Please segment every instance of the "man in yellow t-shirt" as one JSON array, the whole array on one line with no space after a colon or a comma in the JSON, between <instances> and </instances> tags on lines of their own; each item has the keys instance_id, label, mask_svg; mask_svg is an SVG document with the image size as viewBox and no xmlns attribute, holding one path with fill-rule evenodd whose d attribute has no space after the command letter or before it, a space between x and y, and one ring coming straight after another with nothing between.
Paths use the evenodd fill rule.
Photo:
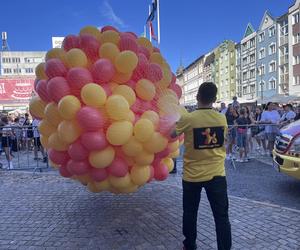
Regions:
<instances>
[{"instance_id":1,"label":"man in yellow t-shirt","mask_svg":"<svg viewBox=\"0 0 300 250\"><path fill-rule=\"evenodd\" d=\"M216 228L218 250L227 250L231 248L231 228L228 213L228 204L227 187L224 164L226 155L225 146L225 136L227 132L227 122L225 116L213 110L212 105L216 100L217 92L217 88L215 84L210 82L205 82L199 88L197 96L198 105L198 109L181 117L181 119L177 122L176 127L171 136L175 137L183 133L185 137L184 147L185 145L183 180L183 232L185 239L183 242L185 250L196 249L197 227L197 217L202 188L204 188L211 206L214 217Z\"/></svg>"}]
</instances>

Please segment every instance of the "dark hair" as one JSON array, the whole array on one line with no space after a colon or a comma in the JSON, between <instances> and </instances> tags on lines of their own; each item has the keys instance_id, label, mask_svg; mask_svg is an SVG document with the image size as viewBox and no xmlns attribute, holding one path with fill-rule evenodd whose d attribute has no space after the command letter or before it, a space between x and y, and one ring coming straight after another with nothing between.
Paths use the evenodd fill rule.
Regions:
<instances>
[{"instance_id":1,"label":"dark hair","mask_svg":"<svg viewBox=\"0 0 300 250\"><path fill-rule=\"evenodd\" d=\"M287 104L286 106L290 108L290 109L294 109L293 108L292 104Z\"/></svg>"},{"instance_id":2,"label":"dark hair","mask_svg":"<svg viewBox=\"0 0 300 250\"><path fill-rule=\"evenodd\" d=\"M205 83L201 84L198 90L197 97L197 101L198 101L205 105L215 102L217 93L218 90L216 85L212 82L203 82Z\"/></svg>"},{"instance_id":3,"label":"dark hair","mask_svg":"<svg viewBox=\"0 0 300 250\"><path fill-rule=\"evenodd\" d=\"M2 122L6 124L8 124L9 121L7 116L3 116L1 119Z\"/></svg>"},{"instance_id":4,"label":"dark hair","mask_svg":"<svg viewBox=\"0 0 300 250\"><path fill-rule=\"evenodd\" d=\"M25 113L25 117L29 117L29 114L27 113Z\"/></svg>"},{"instance_id":5,"label":"dark hair","mask_svg":"<svg viewBox=\"0 0 300 250\"><path fill-rule=\"evenodd\" d=\"M14 122L19 122L19 117L16 117L14 120Z\"/></svg>"},{"instance_id":6,"label":"dark hair","mask_svg":"<svg viewBox=\"0 0 300 250\"><path fill-rule=\"evenodd\" d=\"M246 113L246 111L243 107L240 111L240 115L245 115Z\"/></svg>"},{"instance_id":7,"label":"dark hair","mask_svg":"<svg viewBox=\"0 0 300 250\"><path fill-rule=\"evenodd\" d=\"M268 110L269 106L273 103L272 102L268 102L265 108L265 110Z\"/></svg>"}]
</instances>

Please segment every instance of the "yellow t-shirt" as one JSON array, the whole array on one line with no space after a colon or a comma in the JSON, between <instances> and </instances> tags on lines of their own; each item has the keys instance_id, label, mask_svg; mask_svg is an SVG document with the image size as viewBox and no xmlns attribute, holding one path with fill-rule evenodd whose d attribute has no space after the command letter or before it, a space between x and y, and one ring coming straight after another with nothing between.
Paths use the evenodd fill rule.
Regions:
<instances>
[{"instance_id":1,"label":"yellow t-shirt","mask_svg":"<svg viewBox=\"0 0 300 250\"><path fill-rule=\"evenodd\" d=\"M184 133L184 144L185 148L184 159L184 163L183 180L191 182L196 182L209 181L215 176L225 176L225 166L224 168L226 154L225 145L225 136L227 132L227 122L225 116L211 109L199 109L193 112L183 115L176 125L176 131L177 135Z\"/></svg>"}]
</instances>

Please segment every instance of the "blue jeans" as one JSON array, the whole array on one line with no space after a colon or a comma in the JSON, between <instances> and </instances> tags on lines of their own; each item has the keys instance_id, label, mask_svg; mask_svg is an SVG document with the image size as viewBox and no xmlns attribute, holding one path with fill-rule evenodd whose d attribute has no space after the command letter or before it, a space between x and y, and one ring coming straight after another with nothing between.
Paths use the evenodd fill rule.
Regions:
<instances>
[{"instance_id":1,"label":"blue jeans","mask_svg":"<svg viewBox=\"0 0 300 250\"><path fill-rule=\"evenodd\" d=\"M198 211L201 195L202 188L204 188L206 192L213 214L215 222L217 239L218 250L227 250L231 249L232 242L231 235L231 226L229 220L228 209L229 205L228 202L227 189L227 185L226 178L222 176L215 176L212 180L203 182L190 182L182 181L183 189L183 235L185 236L185 240L182 242L187 250L192 250L196 249L197 227L197 217Z\"/></svg>"}]
</instances>

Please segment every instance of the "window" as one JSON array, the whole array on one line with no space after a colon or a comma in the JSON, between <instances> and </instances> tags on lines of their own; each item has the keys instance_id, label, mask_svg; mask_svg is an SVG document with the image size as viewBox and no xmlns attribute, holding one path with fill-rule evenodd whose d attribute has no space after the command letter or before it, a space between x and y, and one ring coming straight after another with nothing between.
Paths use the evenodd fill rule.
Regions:
<instances>
[{"instance_id":1,"label":"window","mask_svg":"<svg viewBox=\"0 0 300 250\"><path fill-rule=\"evenodd\" d=\"M3 70L4 74L11 74L12 72L11 68L4 68Z\"/></svg>"},{"instance_id":2,"label":"window","mask_svg":"<svg viewBox=\"0 0 300 250\"><path fill-rule=\"evenodd\" d=\"M259 34L259 42L263 42L265 37L265 32L263 32Z\"/></svg>"},{"instance_id":3,"label":"window","mask_svg":"<svg viewBox=\"0 0 300 250\"><path fill-rule=\"evenodd\" d=\"M250 55L250 60L251 64L253 62L255 62L255 54L254 53Z\"/></svg>"},{"instance_id":4,"label":"window","mask_svg":"<svg viewBox=\"0 0 300 250\"><path fill-rule=\"evenodd\" d=\"M294 35L294 44L300 43L300 33L296 33L298 34Z\"/></svg>"},{"instance_id":5,"label":"window","mask_svg":"<svg viewBox=\"0 0 300 250\"><path fill-rule=\"evenodd\" d=\"M251 69L253 70L250 70L250 78L255 78L255 69Z\"/></svg>"},{"instance_id":6,"label":"window","mask_svg":"<svg viewBox=\"0 0 300 250\"><path fill-rule=\"evenodd\" d=\"M234 64L232 63L230 67L230 71L233 71L235 68Z\"/></svg>"},{"instance_id":7,"label":"window","mask_svg":"<svg viewBox=\"0 0 300 250\"><path fill-rule=\"evenodd\" d=\"M276 53L276 45L275 44L271 44L269 47L269 55L271 55L275 53Z\"/></svg>"},{"instance_id":8,"label":"window","mask_svg":"<svg viewBox=\"0 0 300 250\"><path fill-rule=\"evenodd\" d=\"M243 81L247 80L247 72L243 72Z\"/></svg>"},{"instance_id":9,"label":"window","mask_svg":"<svg viewBox=\"0 0 300 250\"><path fill-rule=\"evenodd\" d=\"M294 56L294 65L299 64L300 64L300 55L296 56Z\"/></svg>"},{"instance_id":10,"label":"window","mask_svg":"<svg viewBox=\"0 0 300 250\"><path fill-rule=\"evenodd\" d=\"M265 57L265 48L261 48L263 49L260 49L259 54L259 59L261 59Z\"/></svg>"},{"instance_id":11,"label":"window","mask_svg":"<svg viewBox=\"0 0 300 250\"><path fill-rule=\"evenodd\" d=\"M242 43L242 51L244 51L248 49L248 43L246 41L243 45Z\"/></svg>"},{"instance_id":12,"label":"window","mask_svg":"<svg viewBox=\"0 0 300 250\"><path fill-rule=\"evenodd\" d=\"M33 68L25 68L25 73L33 73Z\"/></svg>"},{"instance_id":13,"label":"window","mask_svg":"<svg viewBox=\"0 0 300 250\"><path fill-rule=\"evenodd\" d=\"M272 73L270 72L275 72L276 70L276 62L274 61L270 63L269 66L269 72Z\"/></svg>"},{"instance_id":14,"label":"window","mask_svg":"<svg viewBox=\"0 0 300 250\"><path fill-rule=\"evenodd\" d=\"M15 68L14 70L13 68L13 73L16 74L17 74L21 73L21 69L19 68Z\"/></svg>"},{"instance_id":15,"label":"window","mask_svg":"<svg viewBox=\"0 0 300 250\"><path fill-rule=\"evenodd\" d=\"M234 52L230 52L230 58L233 58L234 56Z\"/></svg>"},{"instance_id":16,"label":"window","mask_svg":"<svg viewBox=\"0 0 300 250\"><path fill-rule=\"evenodd\" d=\"M293 25L299 23L299 13L298 13L294 15L293 16Z\"/></svg>"},{"instance_id":17,"label":"window","mask_svg":"<svg viewBox=\"0 0 300 250\"><path fill-rule=\"evenodd\" d=\"M246 95L247 93L247 86L243 86L243 95Z\"/></svg>"},{"instance_id":18,"label":"window","mask_svg":"<svg viewBox=\"0 0 300 250\"><path fill-rule=\"evenodd\" d=\"M228 60L228 54L225 54L224 59L224 60Z\"/></svg>"},{"instance_id":19,"label":"window","mask_svg":"<svg viewBox=\"0 0 300 250\"><path fill-rule=\"evenodd\" d=\"M275 36L275 27L273 26L269 28L269 37L271 37Z\"/></svg>"},{"instance_id":20,"label":"window","mask_svg":"<svg viewBox=\"0 0 300 250\"><path fill-rule=\"evenodd\" d=\"M264 75L265 73L265 65L261 65L259 68L259 75Z\"/></svg>"},{"instance_id":21,"label":"window","mask_svg":"<svg viewBox=\"0 0 300 250\"><path fill-rule=\"evenodd\" d=\"M300 76L294 76L294 85L300 85Z\"/></svg>"},{"instance_id":22,"label":"window","mask_svg":"<svg viewBox=\"0 0 300 250\"><path fill-rule=\"evenodd\" d=\"M225 80L225 85L228 85L228 79Z\"/></svg>"},{"instance_id":23,"label":"window","mask_svg":"<svg viewBox=\"0 0 300 250\"><path fill-rule=\"evenodd\" d=\"M229 73L228 72L228 66L226 66L225 70L225 74Z\"/></svg>"},{"instance_id":24,"label":"window","mask_svg":"<svg viewBox=\"0 0 300 250\"><path fill-rule=\"evenodd\" d=\"M250 48L253 48L255 45L255 38L252 38L250 41Z\"/></svg>"},{"instance_id":25,"label":"window","mask_svg":"<svg viewBox=\"0 0 300 250\"><path fill-rule=\"evenodd\" d=\"M250 85L250 93L255 93L255 84L251 84L253 85Z\"/></svg>"},{"instance_id":26,"label":"window","mask_svg":"<svg viewBox=\"0 0 300 250\"><path fill-rule=\"evenodd\" d=\"M275 79L271 79L269 82L269 89L276 89L276 80Z\"/></svg>"},{"instance_id":27,"label":"window","mask_svg":"<svg viewBox=\"0 0 300 250\"><path fill-rule=\"evenodd\" d=\"M243 60L243 65L247 64L248 62L247 57L244 57Z\"/></svg>"}]
</instances>

